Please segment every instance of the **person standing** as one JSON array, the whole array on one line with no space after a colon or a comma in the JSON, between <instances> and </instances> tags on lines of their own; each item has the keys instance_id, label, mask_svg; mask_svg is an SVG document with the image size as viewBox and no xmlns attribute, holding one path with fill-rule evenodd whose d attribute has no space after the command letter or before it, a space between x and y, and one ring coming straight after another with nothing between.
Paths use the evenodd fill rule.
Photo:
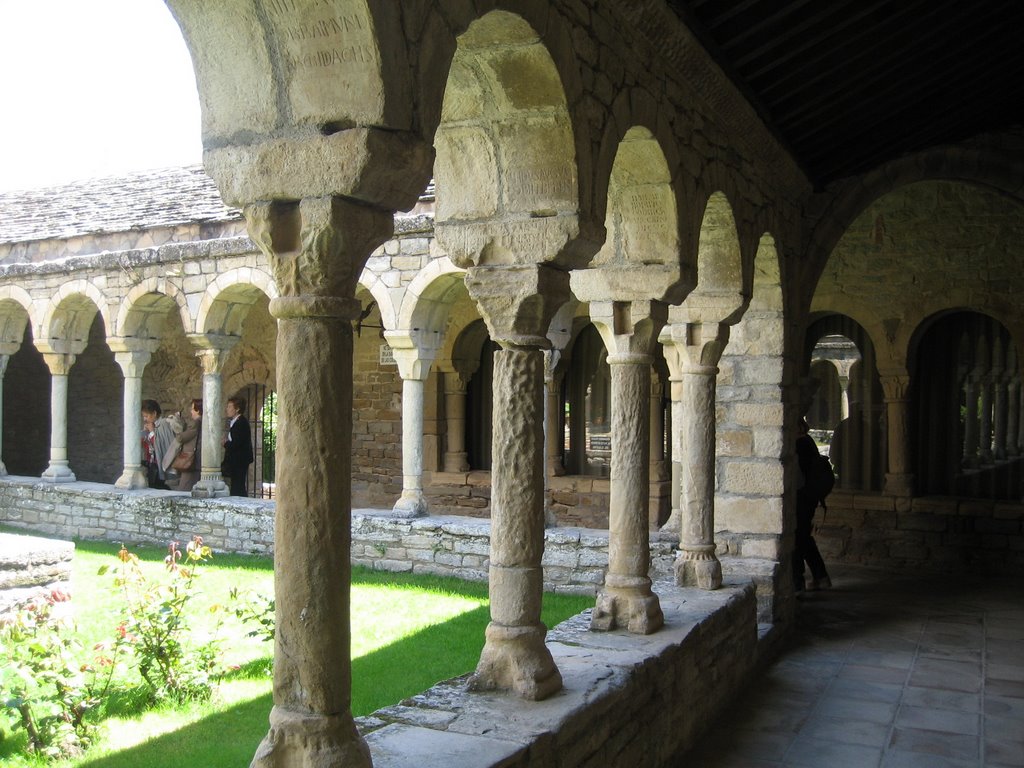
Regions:
<instances>
[{"instance_id":1,"label":"person standing","mask_svg":"<svg viewBox=\"0 0 1024 768\"><path fill-rule=\"evenodd\" d=\"M803 592L805 588L804 566L805 560L811 571L811 579L806 586L811 591L832 586L822 557L812 534L813 518L821 497L816 488L816 476L821 460L817 445L809 434L809 428L806 420L801 419L799 426L799 434L796 444L796 453L802 477L796 496L796 531L793 558L793 575L795 592Z\"/></svg>"},{"instance_id":2,"label":"person standing","mask_svg":"<svg viewBox=\"0 0 1024 768\"><path fill-rule=\"evenodd\" d=\"M176 443L173 462L169 462L165 457L165 462L178 469L180 473L180 479L177 486L179 491L190 491L199 479L202 463L202 423L203 403L202 399L193 399L191 403L189 423L175 439ZM186 463L181 457L191 457L191 461Z\"/></svg>"},{"instance_id":3,"label":"person standing","mask_svg":"<svg viewBox=\"0 0 1024 768\"><path fill-rule=\"evenodd\" d=\"M247 496L247 480L248 468L254 459L251 433L248 420L244 414L247 406L246 398L237 396L227 399L226 412L228 420L228 430L224 442L224 455L222 463L222 473L229 483L231 496Z\"/></svg>"},{"instance_id":4,"label":"person standing","mask_svg":"<svg viewBox=\"0 0 1024 768\"><path fill-rule=\"evenodd\" d=\"M150 399L144 399L141 405L141 413L143 425L142 436L143 461L147 470L147 479L149 487L157 489L169 489L163 465L163 458L171 449L175 436L174 422L168 419L162 418L162 409L157 401Z\"/></svg>"}]
</instances>

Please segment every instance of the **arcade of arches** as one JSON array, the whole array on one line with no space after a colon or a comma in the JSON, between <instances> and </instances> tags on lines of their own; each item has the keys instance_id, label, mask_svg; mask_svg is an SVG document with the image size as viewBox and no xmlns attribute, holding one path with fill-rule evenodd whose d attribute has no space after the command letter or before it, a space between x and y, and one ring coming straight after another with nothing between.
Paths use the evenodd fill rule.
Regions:
<instances>
[{"instance_id":1,"label":"arcade of arches","mask_svg":"<svg viewBox=\"0 0 1024 768\"><path fill-rule=\"evenodd\" d=\"M212 499L227 493L219 473L221 404L233 393L276 396L275 545L278 632L271 727L253 765L370 765L370 754L349 713L348 584L351 505L385 506L404 519L440 512L490 517L491 622L470 688L538 701L563 690L562 657L553 657L539 617L545 525L607 528L608 560L590 628L643 635L663 632L669 597L649 574L651 536L676 540L675 587L713 590L747 580L756 563L766 606L759 619L783 633L795 609L789 568L797 471L791 448L802 415L838 464L839 482L816 533L826 558L873 565L1022 571L1024 396L1017 346L1024 337L1022 216L1020 136L976 141L894 161L886 170L817 190L701 50L636 53L638 31L612 2L604 15L574 0L474 13L472 4L418 3L400 20L390 4L297 2L212 4L170 0L194 58L202 103L205 168L217 186L186 190L195 219L141 218L113 232L95 187L52 190L93 200L98 212L92 226L44 229L19 217L16 195L0 196L0 340L5 472L55 483L112 483L129 494L143 489L137 416L143 396L177 409L200 395L206 402L202 473L193 495ZM184 170L141 181L145 195L172 199ZM679 57L699 76L682 78Z\"/></svg>"}]
</instances>

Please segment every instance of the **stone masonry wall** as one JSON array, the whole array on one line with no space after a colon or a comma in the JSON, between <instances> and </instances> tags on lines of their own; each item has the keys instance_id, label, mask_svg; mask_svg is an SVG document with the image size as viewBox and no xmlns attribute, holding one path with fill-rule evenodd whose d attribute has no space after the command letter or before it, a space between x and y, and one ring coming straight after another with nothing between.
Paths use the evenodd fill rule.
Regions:
<instances>
[{"instance_id":1,"label":"stone masonry wall","mask_svg":"<svg viewBox=\"0 0 1024 768\"><path fill-rule=\"evenodd\" d=\"M565 683L562 693L524 708L513 696L467 692L464 677L444 682L393 707L384 708L357 722L368 743L376 765L427 765L436 762L436 755L445 755L451 763L466 768L609 768L621 766L672 767L739 693L744 681L771 646L759 641L752 588L734 583L712 593L657 584L667 626L648 636L589 631L589 611L550 630L546 640Z\"/></svg>"},{"instance_id":2,"label":"stone masonry wall","mask_svg":"<svg viewBox=\"0 0 1024 768\"><path fill-rule=\"evenodd\" d=\"M825 560L905 570L1001 575L1018 574L1024 569L1024 504L989 500L930 497L908 499L877 494L858 494L836 491L829 496L827 512L817 511L815 518L815 537Z\"/></svg>"}]
</instances>

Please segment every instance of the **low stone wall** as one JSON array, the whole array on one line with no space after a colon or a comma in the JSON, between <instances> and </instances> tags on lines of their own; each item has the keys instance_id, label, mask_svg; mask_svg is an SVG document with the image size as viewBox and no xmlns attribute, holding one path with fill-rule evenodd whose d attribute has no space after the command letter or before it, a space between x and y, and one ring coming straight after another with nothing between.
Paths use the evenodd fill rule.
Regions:
<instances>
[{"instance_id":1,"label":"low stone wall","mask_svg":"<svg viewBox=\"0 0 1024 768\"><path fill-rule=\"evenodd\" d=\"M546 701L528 702L505 694L467 693L464 678L442 683L395 706L384 709L358 723L369 744L375 768L436 764L439 755L460 768L553 768L632 766L655 768L673 765L735 697L768 646L759 644L753 586L733 583L714 593L657 583L667 626L646 637L621 632L589 632L589 611L562 624L548 633L548 646L564 680L564 689Z\"/></svg>"},{"instance_id":2,"label":"low stone wall","mask_svg":"<svg viewBox=\"0 0 1024 768\"><path fill-rule=\"evenodd\" d=\"M818 509L815 519L815 537L825 559L854 564L933 572L966 572L995 575L1019 575L1024 569L1024 504L1001 501L939 497L903 498L877 494L857 494L837 491L829 496L827 514Z\"/></svg>"},{"instance_id":3,"label":"low stone wall","mask_svg":"<svg viewBox=\"0 0 1024 768\"><path fill-rule=\"evenodd\" d=\"M60 541L31 536L0 533L0 615L24 605L35 598L49 594L57 590L64 592L70 591L74 545L71 541Z\"/></svg>"},{"instance_id":4,"label":"low stone wall","mask_svg":"<svg viewBox=\"0 0 1024 768\"><path fill-rule=\"evenodd\" d=\"M170 541L186 541L198 533L213 550L265 555L273 553L274 502L244 498L194 499L188 494L156 490L125 491L106 485L79 482L56 485L33 478L7 476L0 479L0 522L45 535L71 539L105 540L117 543L166 545ZM485 582L489 555L490 520L454 515L408 519L394 518L386 510L353 509L351 562L378 570L438 574ZM548 591L593 594L603 580L608 561L608 530L556 527L545 530L544 576ZM736 578L756 582L760 620L771 622L777 569L775 562L754 558L722 557L723 570ZM678 539L668 534L651 534L651 578L672 580Z\"/></svg>"},{"instance_id":5,"label":"low stone wall","mask_svg":"<svg viewBox=\"0 0 1024 768\"><path fill-rule=\"evenodd\" d=\"M274 502L234 497L230 499L197 499L186 493L151 490L125 491L106 484L80 482L53 484L34 478L8 476L0 479L0 522L46 535L70 539L103 540L120 543L165 545L172 541L188 540L199 534L214 550L266 555L272 553Z\"/></svg>"}]
</instances>

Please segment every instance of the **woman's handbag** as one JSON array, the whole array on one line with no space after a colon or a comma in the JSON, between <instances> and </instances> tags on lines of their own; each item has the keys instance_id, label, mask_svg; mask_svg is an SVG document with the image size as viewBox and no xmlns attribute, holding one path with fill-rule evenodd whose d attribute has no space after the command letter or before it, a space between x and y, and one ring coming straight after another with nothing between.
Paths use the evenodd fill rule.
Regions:
<instances>
[{"instance_id":1,"label":"woman's handbag","mask_svg":"<svg viewBox=\"0 0 1024 768\"><path fill-rule=\"evenodd\" d=\"M195 459L195 455L193 451L189 451L181 450L175 457L172 462L171 467L180 471L191 471L194 467Z\"/></svg>"}]
</instances>

